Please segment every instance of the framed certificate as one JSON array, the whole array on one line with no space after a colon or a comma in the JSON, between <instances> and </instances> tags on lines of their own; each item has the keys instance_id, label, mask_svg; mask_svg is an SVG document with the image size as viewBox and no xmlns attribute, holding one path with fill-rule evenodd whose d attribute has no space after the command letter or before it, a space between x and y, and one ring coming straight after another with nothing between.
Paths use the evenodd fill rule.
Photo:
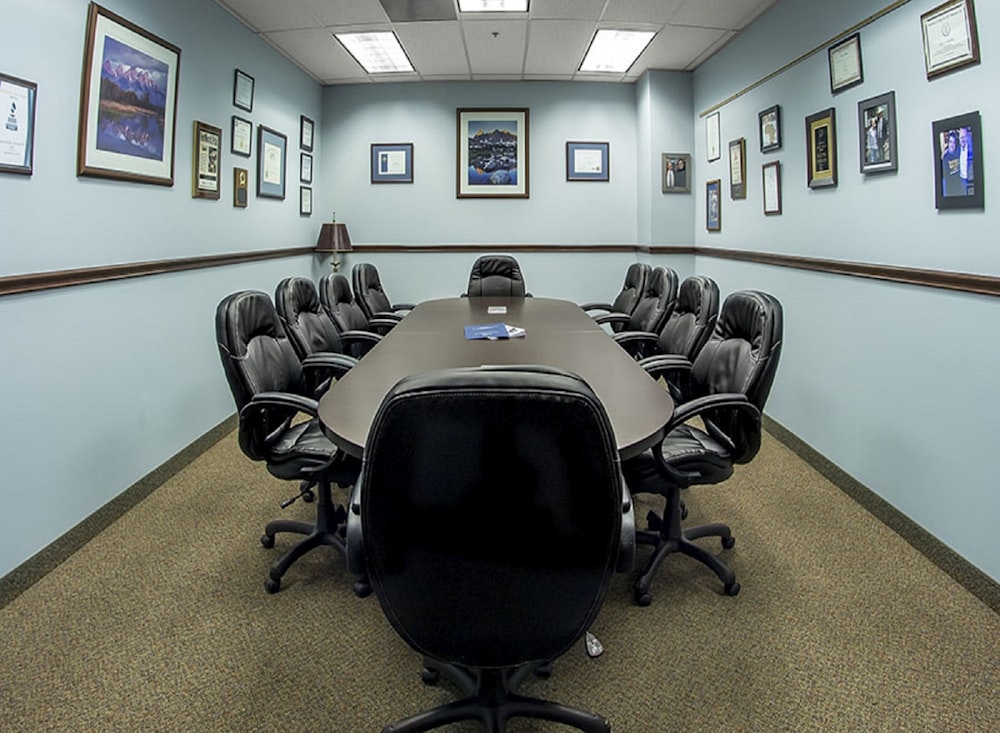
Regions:
<instances>
[{"instance_id":1,"label":"framed certificate","mask_svg":"<svg viewBox=\"0 0 1000 733\"><path fill-rule=\"evenodd\" d=\"M252 112L253 106L255 81L253 77L239 69L235 69L234 79L233 105L248 112Z\"/></svg>"},{"instance_id":2,"label":"framed certificate","mask_svg":"<svg viewBox=\"0 0 1000 733\"><path fill-rule=\"evenodd\" d=\"M713 161L721 158L720 141L720 116L718 111L706 117L706 152L708 161Z\"/></svg>"},{"instance_id":3,"label":"framed certificate","mask_svg":"<svg viewBox=\"0 0 1000 733\"><path fill-rule=\"evenodd\" d=\"M776 161L762 165L763 211L765 215L779 215L782 213L781 206L781 194L780 161Z\"/></svg>"},{"instance_id":4,"label":"framed certificate","mask_svg":"<svg viewBox=\"0 0 1000 733\"><path fill-rule=\"evenodd\" d=\"M863 83L863 75L861 51L860 34L856 33L828 48L828 58L831 93L836 93Z\"/></svg>"},{"instance_id":5,"label":"framed certificate","mask_svg":"<svg viewBox=\"0 0 1000 733\"><path fill-rule=\"evenodd\" d=\"M579 142L567 141L566 146L566 181L591 181L606 182L610 181L609 166L609 142Z\"/></svg>"},{"instance_id":6,"label":"framed certificate","mask_svg":"<svg viewBox=\"0 0 1000 733\"><path fill-rule=\"evenodd\" d=\"M396 143L394 144L371 144L371 183L413 183L413 143Z\"/></svg>"},{"instance_id":7,"label":"framed certificate","mask_svg":"<svg viewBox=\"0 0 1000 733\"><path fill-rule=\"evenodd\" d=\"M927 80L972 64L977 64L980 60L977 28L972 0L949 0L921 15L925 68Z\"/></svg>"},{"instance_id":8,"label":"framed certificate","mask_svg":"<svg viewBox=\"0 0 1000 733\"><path fill-rule=\"evenodd\" d=\"M259 124L257 138L257 197L285 199L287 137L283 134L265 126Z\"/></svg>"},{"instance_id":9,"label":"framed certificate","mask_svg":"<svg viewBox=\"0 0 1000 733\"><path fill-rule=\"evenodd\" d=\"M33 170L33 152L35 117L35 104L37 84L0 73L0 108L3 114L3 123L0 127L0 171L31 175Z\"/></svg>"},{"instance_id":10,"label":"framed certificate","mask_svg":"<svg viewBox=\"0 0 1000 733\"><path fill-rule=\"evenodd\" d=\"M234 115L232 118L231 141L231 153L246 157L250 157L252 153L252 143L253 127L250 121Z\"/></svg>"}]
</instances>

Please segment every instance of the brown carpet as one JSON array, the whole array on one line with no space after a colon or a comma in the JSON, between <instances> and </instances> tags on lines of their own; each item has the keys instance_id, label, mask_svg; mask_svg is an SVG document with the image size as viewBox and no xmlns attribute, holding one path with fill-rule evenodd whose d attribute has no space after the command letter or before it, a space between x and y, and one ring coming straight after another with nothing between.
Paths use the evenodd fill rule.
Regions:
<instances>
[{"instance_id":1,"label":"brown carpet","mask_svg":"<svg viewBox=\"0 0 1000 733\"><path fill-rule=\"evenodd\" d=\"M736 569L743 591L735 598L724 596L715 575L686 557L669 557L653 587L653 606L633 606L628 576L617 576L593 630L606 647L603 656L590 660L579 646L558 661L550 680L529 679L523 691L591 709L609 718L616 733L671 731L986 731L1000 721L1000 616L958 584L768 434L760 455L725 485L687 491L689 524L711 519L730 522L738 544L724 554ZM292 489L243 457L230 433L0 611L0 729L7 731L378 731L384 724L451 698L449 687L427 688L418 680L419 658L391 631L374 598L357 599L340 558L324 547L292 566L278 595L268 595L262 587L270 561L292 540L280 537L275 550L261 548L258 539L265 522L280 515L309 518L313 505L276 506ZM568 729L527 719L510 726L511 733ZM450 731L477 731L479 726L465 724Z\"/></svg>"}]
</instances>

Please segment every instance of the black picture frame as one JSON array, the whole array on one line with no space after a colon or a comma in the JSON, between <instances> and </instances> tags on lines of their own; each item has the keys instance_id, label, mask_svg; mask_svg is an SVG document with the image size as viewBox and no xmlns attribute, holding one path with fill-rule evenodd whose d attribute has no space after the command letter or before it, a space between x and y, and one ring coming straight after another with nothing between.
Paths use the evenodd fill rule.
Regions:
<instances>
[{"instance_id":1,"label":"black picture frame","mask_svg":"<svg viewBox=\"0 0 1000 733\"><path fill-rule=\"evenodd\" d=\"M828 60L830 87L831 93L835 94L858 85L864 81L860 33L855 33L828 48Z\"/></svg>"},{"instance_id":2,"label":"black picture frame","mask_svg":"<svg viewBox=\"0 0 1000 733\"><path fill-rule=\"evenodd\" d=\"M231 153L244 157L248 157L252 156L253 125L251 121L233 114L231 128Z\"/></svg>"},{"instance_id":3,"label":"black picture frame","mask_svg":"<svg viewBox=\"0 0 1000 733\"><path fill-rule=\"evenodd\" d=\"M252 76L237 68L234 73L233 106L249 112L253 111L255 80Z\"/></svg>"},{"instance_id":4,"label":"black picture frame","mask_svg":"<svg viewBox=\"0 0 1000 733\"><path fill-rule=\"evenodd\" d=\"M220 198L221 185L222 141L223 136L222 129L195 119L194 124L192 174L192 197L216 200Z\"/></svg>"},{"instance_id":5,"label":"black picture frame","mask_svg":"<svg viewBox=\"0 0 1000 733\"><path fill-rule=\"evenodd\" d=\"M861 174L869 174L898 171L897 132L895 97L894 90L889 92L858 102L859 165Z\"/></svg>"},{"instance_id":6,"label":"black picture frame","mask_svg":"<svg viewBox=\"0 0 1000 733\"><path fill-rule=\"evenodd\" d=\"M35 131L35 117L37 90L37 83L0 73L0 107L3 111L4 125L0 127L0 172L32 175Z\"/></svg>"},{"instance_id":7,"label":"black picture frame","mask_svg":"<svg viewBox=\"0 0 1000 733\"><path fill-rule=\"evenodd\" d=\"M747 194L746 167L746 149L745 138L741 137L728 142L729 163L730 196L732 200L745 199Z\"/></svg>"},{"instance_id":8,"label":"black picture frame","mask_svg":"<svg viewBox=\"0 0 1000 733\"><path fill-rule=\"evenodd\" d=\"M776 160L762 165L762 192L763 212L766 216L781 215L782 209L780 161Z\"/></svg>"},{"instance_id":9,"label":"black picture frame","mask_svg":"<svg viewBox=\"0 0 1000 733\"><path fill-rule=\"evenodd\" d=\"M313 212L312 188L308 186L300 186L299 209L300 216L311 216Z\"/></svg>"},{"instance_id":10,"label":"black picture frame","mask_svg":"<svg viewBox=\"0 0 1000 733\"><path fill-rule=\"evenodd\" d=\"M371 147L370 160L370 180L372 184L389 183L400 183L409 184L414 182L413 163L414 143L394 143L388 144L372 143Z\"/></svg>"},{"instance_id":11,"label":"black picture frame","mask_svg":"<svg viewBox=\"0 0 1000 733\"><path fill-rule=\"evenodd\" d=\"M767 153L779 150L782 146L782 135L780 105L774 105L758 113L758 122L760 141L760 153Z\"/></svg>"},{"instance_id":12,"label":"black picture frame","mask_svg":"<svg viewBox=\"0 0 1000 733\"><path fill-rule=\"evenodd\" d=\"M314 148L314 140L315 124L313 120L305 115L300 115L300 149L308 152L312 152Z\"/></svg>"},{"instance_id":13,"label":"black picture frame","mask_svg":"<svg viewBox=\"0 0 1000 733\"><path fill-rule=\"evenodd\" d=\"M984 171L982 151L983 144L980 111L976 111L932 122L932 140L934 155L935 204L937 209L984 209Z\"/></svg>"},{"instance_id":14,"label":"black picture frame","mask_svg":"<svg viewBox=\"0 0 1000 733\"><path fill-rule=\"evenodd\" d=\"M308 153L300 153L300 161L299 182L306 184L311 184L313 180L313 156Z\"/></svg>"},{"instance_id":15,"label":"black picture frame","mask_svg":"<svg viewBox=\"0 0 1000 733\"><path fill-rule=\"evenodd\" d=\"M706 229L711 232L716 231L721 231L722 206L721 183L721 179L706 180Z\"/></svg>"},{"instance_id":16,"label":"black picture frame","mask_svg":"<svg viewBox=\"0 0 1000 733\"><path fill-rule=\"evenodd\" d=\"M838 182L836 121L835 116L835 108L832 107L805 117L805 124L807 156L807 186L813 189L836 187Z\"/></svg>"},{"instance_id":17,"label":"black picture frame","mask_svg":"<svg viewBox=\"0 0 1000 733\"><path fill-rule=\"evenodd\" d=\"M284 134L260 124L257 131L257 197L284 199L286 185L287 138Z\"/></svg>"}]
</instances>

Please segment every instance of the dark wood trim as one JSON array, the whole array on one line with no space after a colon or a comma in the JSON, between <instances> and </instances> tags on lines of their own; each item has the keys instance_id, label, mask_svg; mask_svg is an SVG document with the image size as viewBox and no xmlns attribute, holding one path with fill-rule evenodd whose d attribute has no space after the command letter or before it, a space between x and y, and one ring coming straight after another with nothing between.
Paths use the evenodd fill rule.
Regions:
<instances>
[{"instance_id":1,"label":"dark wood trim","mask_svg":"<svg viewBox=\"0 0 1000 733\"><path fill-rule=\"evenodd\" d=\"M649 248L643 245L608 244L592 245L554 245L532 244L468 244L446 245L415 245L395 244L391 245L369 244L353 244L352 253L383 253L454 252L621 252L629 253L649 252Z\"/></svg>"},{"instance_id":2,"label":"dark wood trim","mask_svg":"<svg viewBox=\"0 0 1000 733\"><path fill-rule=\"evenodd\" d=\"M213 255L200 257L132 263L0 277L0 296L33 292L58 288L189 270L246 263L255 261L313 254L313 247L295 247L291 248Z\"/></svg>"}]
</instances>

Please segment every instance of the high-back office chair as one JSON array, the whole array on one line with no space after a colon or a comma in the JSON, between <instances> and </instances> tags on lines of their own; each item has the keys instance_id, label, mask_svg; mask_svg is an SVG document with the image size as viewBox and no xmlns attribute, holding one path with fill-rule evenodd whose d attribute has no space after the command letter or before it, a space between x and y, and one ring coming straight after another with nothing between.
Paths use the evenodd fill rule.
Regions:
<instances>
[{"instance_id":1,"label":"high-back office chair","mask_svg":"<svg viewBox=\"0 0 1000 733\"><path fill-rule=\"evenodd\" d=\"M260 542L267 548L273 547L276 533L289 532L307 535L272 564L265 587L268 592L277 592L286 571L300 556L319 546L331 546L343 554L346 510L332 502L331 483L349 487L354 484L361 464L339 451L324 435L317 414L318 403L307 392L302 366L288 341L270 297L260 291L241 291L227 296L217 306L215 321L217 342L224 370L239 413L238 439L241 450L250 459L264 462L269 472L277 478L300 482L300 496L308 496L315 485L317 494L316 524L286 520L275 520L267 524ZM310 416L308 420L297 419L301 413ZM356 584L355 591L362 592L362 584Z\"/></svg>"},{"instance_id":2,"label":"high-back office chair","mask_svg":"<svg viewBox=\"0 0 1000 733\"><path fill-rule=\"evenodd\" d=\"M516 693L517 684L537 667L562 655L583 636L600 608L613 571L631 565L632 505L621 483L615 437L603 406L583 379L562 370L537 365L444 370L406 376L386 395L369 434L348 528L349 562L363 564L386 616L398 634L425 659L424 680L442 674L456 682L468 697L385 727L383 731L426 731L456 720L479 719L490 732L503 732L507 718L523 716L554 720L594 733L611 730L603 717Z\"/></svg>"},{"instance_id":3,"label":"high-back office chair","mask_svg":"<svg viewBox=\"0 0 1000 733\"><path fill-rule=\"evenodd\" d=\"M406 303L392 303L384 290L377 267L370 263L359 263L352 268L352 282L355 299L368 319L379 318L385 318L399 320L406 314L402 311L412 310L416 304Z\"/></svg>"},{"instance_id":4,"label":"high-back office chair","mask_svg":"<svg viewBox=\"0 0 1000 733\"><path fill-rule=\"evenodd\" d=\"M747 463L757 455L761 440L761 415L773 382L782 346L782 307L775 297L759 291L746 290L733 293L726 298L713 334L697 356L691 372L689 401L677 406L666 428L666 435L657 447L623 463L623 472L631 493L657 493L667 500L662 518L650 512L649 531L637 532L638 544L652 544L654 548L635 585L635 599L641 606L651 603L650 587L654 574L668 553L680 552L696 559L711 568L724 584L726 594L736 595L740 588L732 569L710 551L692 542L699 537L720 536L723 548L731 548L735 542L728 525L710 524L682 530L681 491L693 485L721 483L732 475L735 465ZM697 415L705 429L686 423Z\"/></svg>"},{"instance_id":5,"label":"high-back office chair","mask_svg":"<svg viewBox=\"0 0 1000 733\"><path fill-rule=\"evenodd\" d=\"M652 269L650 265L636 262L631 264L627 269L622 288L612 303L589 302L579 305L584 311L603 311L609 313L622 313L630 316L645 289L646 280Z\"/></svg>"},{"instance_id":6,"label":"high-back office chair","mask_svg":"<svg viewBox=\"0 0 1000 733\"><path fill-rule=\"evenodd\" d=\"M656 267L651 270L646 280L641 296L630 314L612 312L593 316L595 321L600 324L609 324L613 332L650 332L657 333L671 313L676 300L678 287L678 277L676 271L667 267Z\"/></svg>"},{"instance_id":7,"label":"high-back office chair","mask_svg":"<svg viewBox=\"0 0 1000 733\"><path fill-rule=\"evenodd\" d=\"M482 256L476 259L471 269L468 285L465 295L472 297L523 297L527 295L522 271L517 260L513 256L496 254Z\"/></svg>"},{"instance_id":8,"label":"high-back office chair","mask_svg":"<svg viewBox=\"0 0 1000 733\"><path fill-rule=\"evenodd\" d=\"M337 273L329 273L321 277L318 288L321 305L326 311L341 334L365 331L377 335L376 342L399 321L381 317L369 319L355 300L352 291L350 283L344 274ZM353 345L349 353L354 356L362 356L371 346Z\"/></svg>"}]
</instances>

